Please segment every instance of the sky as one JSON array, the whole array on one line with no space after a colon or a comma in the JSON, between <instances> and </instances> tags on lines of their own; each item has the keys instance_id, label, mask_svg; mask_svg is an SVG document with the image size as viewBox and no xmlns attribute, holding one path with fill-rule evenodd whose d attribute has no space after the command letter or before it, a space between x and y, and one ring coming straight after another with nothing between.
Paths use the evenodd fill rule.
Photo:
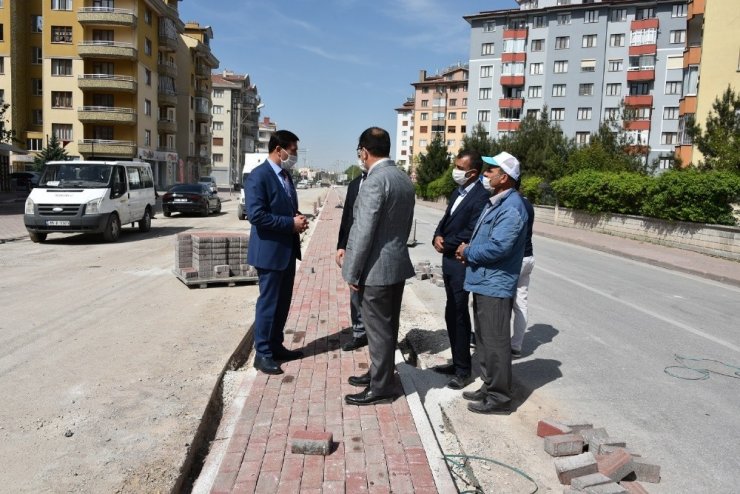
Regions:
<instances>
[{"instance_id":1,"label":"sky","mask_svg":"<svg viewBox=\"0 0 740 494\"><path fill-rule=\"evenodd\" d=\"M424 69L430 75L459 62L467 63L469 56L470 28L462 16L483 11L516 8L515 0L182 0L178 7L182 21L196 21L213 29L211 49L220 62L218 71L226 70L249 75L252 83L256 84L263 103L261 117L269 116L280 128L290 130L299 136L299 166L340 171L355 163L357 142L362 131L371 126L380 126L388 131L394 145L396 126L396 109L413 95L412 82L418 81L419 71Z\"/></svg>"}]
</instances>

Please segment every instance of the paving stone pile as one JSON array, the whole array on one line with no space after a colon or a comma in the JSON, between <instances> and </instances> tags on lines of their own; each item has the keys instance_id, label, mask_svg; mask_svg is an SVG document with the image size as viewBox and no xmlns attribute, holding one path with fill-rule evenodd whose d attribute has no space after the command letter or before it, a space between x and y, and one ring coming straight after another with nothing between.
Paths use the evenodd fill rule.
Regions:
<instances>
[{"instance_id":1,"label":"paving stone pile","mask_svg":"<svg viewBox=\"0 0 740 494\"><path fill-rule=\"evenodd\" d=\"M416 278L420 280L429 280L437 286L444 287L443 275L441 266L432 266L431 262L427 261L420 261L415 267Z\"/></svg>"},{"instance_id":2,"label":"paving stone pile","mask_svg":"<svg viewBox=\"0 0 740 494\"><path fill-rule=\"evenodd\" d=\"M225 280L236 277L257 277L256 269L247 264L248 234L242 234L230 232L194 232L177 234L175 249L175 272L186 280Z\"/></svg>"},{"instance_id":3,"label":"paving stone pile","mask_svg":"<svg viewBox=\"0 0 740 494\"><path fill-rule=\"evenodd\" d=\"M594 428L592 424L551 419L539 420L537 431L537 435L544 438L544 450L555 458L554 462L558 478L561 484L570 486L564 489L564 494L586 493L593 494L635 494L648 493L640 482L658 483L660 479L660 466L647 462L637 453L628 448L625 440L610 436L604 428Z\"/></svg>"}]
</instances>

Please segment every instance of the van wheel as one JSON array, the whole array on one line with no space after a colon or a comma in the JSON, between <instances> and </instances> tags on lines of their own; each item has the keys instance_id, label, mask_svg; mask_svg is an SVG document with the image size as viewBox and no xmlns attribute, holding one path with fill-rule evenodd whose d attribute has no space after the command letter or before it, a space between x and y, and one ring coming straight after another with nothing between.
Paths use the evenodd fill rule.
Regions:
<instances>
[{"instance_id":1,"label":"van wheel","mask_svg":"<svg viewBox=\"0 0 740 494\"><path fill-rule=\"evenodd\" d=\"M217 207L215 211L216 214L220 214L222 209L222 205L220 200L219 198L217 205Z\"/></svg>"},{"instance_id":2,"label":"van wheel","mask_svg":"<svg viewBox=\"0 0 740 494\"><path fill-rule=\"evenodd\" d=\"M209 214L209 205L210 204L206 203L203 208L201 212L201 216L203 217L207 217Z\"/></svg>"},{"instance_id":3,"label":"van wheel","mask_svg":"<svg viewBox=\"0 0 740 494\"><path fill-rule=\"evenodd\" d=\"M149 207L147 207L142 218L138 223L140 232L148 232L151 228L151 212Z\"/></svg>"},{"instance_id":4,"label":"van wheel","mask_svg":"<svg viewBox=\"0 0 740 494\"><path fill-rule=\"evenodd\" d=\"M237 216L239 220L243 220L245 219L245 215L242 207L240 206L238 207Z\"/></svg>"},{"instance_id":5,"label":"van wheel","mask_svg":"<svg viewBox=\"0 0 740 494\"><path fill-rule=\"evenodd\" d=\"M121 225L119 217L116 213L112 213L109 218L105 229L103 233L103 237L106 242L116 242L120 236L121 230Z\"/></svg>"},{"instance_id":6,"label":"van wheel","mask_svg":"<svg viewBox=\"0 0 740 494\"><path fill-rule=\"evenodd\" d=\"M47 236L47 233L31 232L29 232L29 236L32 242L37 243L42 243L46 240Z\"/></svg>"},{"instance_id":7,"label":"van wheel","mask_svg":"<svg viewBox=\"0 0 740 494\"><path fill-rule=\"evenodd\" d=\"M163 215L166 217L171 217L171 212L169 210L165 209L163 209Z\"/></svg>"}]
</instances>

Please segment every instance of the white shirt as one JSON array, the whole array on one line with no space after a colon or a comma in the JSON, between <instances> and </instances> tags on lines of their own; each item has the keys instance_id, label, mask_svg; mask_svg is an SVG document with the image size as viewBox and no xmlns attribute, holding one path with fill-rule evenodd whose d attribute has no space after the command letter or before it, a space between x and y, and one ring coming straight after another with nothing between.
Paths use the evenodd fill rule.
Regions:
<instances>
[{"instance_id":1,"label":"white shirt","mask_svg":"<svg viewBox=\"0 0 740 494\"><path fill-rule=\"evenodd\" d=\"M471 184L464 188L460 187L459 194L452 206L450 212L452 215L456 209L465 197L472 189L474 187L477 180L474 180Z\"/></svg>"}]
</instances>

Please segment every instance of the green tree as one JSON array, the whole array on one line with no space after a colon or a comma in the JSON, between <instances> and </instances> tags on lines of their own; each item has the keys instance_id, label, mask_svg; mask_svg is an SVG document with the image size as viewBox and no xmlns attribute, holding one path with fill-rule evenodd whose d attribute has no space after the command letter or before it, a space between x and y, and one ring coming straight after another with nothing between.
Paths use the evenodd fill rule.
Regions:
<instances>
[{"instance_id":1,"label":"green tree","mask_svg":"<svg viewBox=\"0 0 740 494\"><path fill-rule=\"evenodd\" d=\"M356 165L352 165L347 168L346 168L344 172L347 176L348 180L351 181L362 173L362 170Z\"/></svg>"},{"instance_id":2,"label":"green tree","mask_svg":"<svg viewBox=\"0 0 740 494\"><path fill-rule=\"evenodd\" d=\"M417 169L417 183L419 190L421 196L426 198L426 187L433 181L441 176L448 168L450 164L447 147L444 143L439 133L426 148L426 154L419 154L419 165Z\"/></svg>"},{"instance_id":3,"label":"green tree","mask_svg":"<svg viewBox=\"0 0 740 494\"><path fill-rule=\"evenodd\" d=\"M9 122L6 120L5 115L6 111L9 109L10 105L4 102L0 108L0 142L7 143L11 143L16 140L15 137L15 132L9 128Z\"/></svg>"},{"instance_id":4,"label":"green tree","mask_svg":"<svg viewBox=\"0 0 740 494\"><path fill-rule=\"evenodd\" d=\"M461 150L472 150L476 151L483 156L490 156L491 140L488 133L480 122L474 129L470 136L464 135Z\"/></svg>"},{"instance_id":5,"label":"green tree","mask_svg":"<svg viewBox=\"0 0 740 494\"><path fill-rule=\"evenodd\" d=\"M46 147L37 154L34 159L34 169L37 171L41 171L46 163L52 161L64 161L69 160L66 150L61 146L59 141L56 136L53 134Z\"/></svg>"},{"instance_id":6,"label":"green tree","mask_svg":"<svg viewBox=\"0 0 740 494\"><path fill-rule=\"evenodd\" d=\"M736 93L729 85L722 95L715 99L705 124L705 129L704 133L694 120L688 121L687 128L688 132L705 158L700 167L717 170L726 170L740 173L740 92Z\"/></svg>"}]
</instances>

